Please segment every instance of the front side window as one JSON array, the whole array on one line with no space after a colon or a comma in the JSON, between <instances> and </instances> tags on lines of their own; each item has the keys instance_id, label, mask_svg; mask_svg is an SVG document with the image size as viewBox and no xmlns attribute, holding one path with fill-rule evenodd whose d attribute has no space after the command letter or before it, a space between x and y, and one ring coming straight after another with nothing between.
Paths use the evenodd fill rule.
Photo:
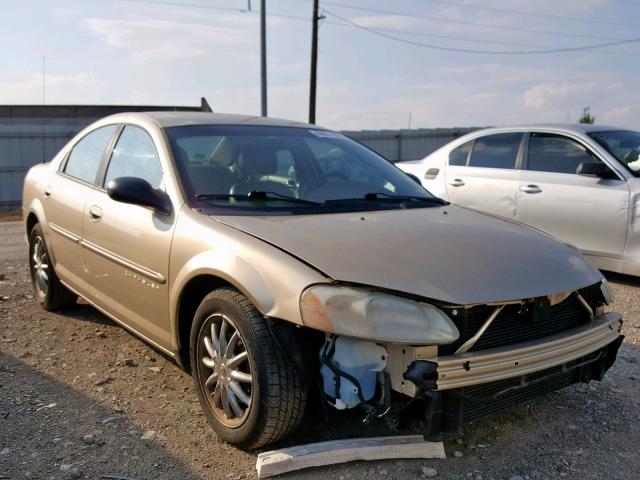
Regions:
<instances>
[{"instance_id":1,"label":"front side window","mask_svg":"<svg viewBox=\"0 0 640 480\"><path fill-rule=\"evenodd\" d=\"M108 144L117 128L116 124L98 128L82 138L73 148L68 158L64 167L64 172L73 177L91 184L95 183L99 166Z\"/></svg>"},{"instance_id":2,"label":"front side window","mask_svg":"<svg viewBox=\"0 0 640 480\"><path fill-rule=\"evenodd\" d=\"M379 208L401 208L410 208L434 204L439 201L391 163L365 147L337 133L313 129L264 126L232 126L197 125L166 128L167 134L181 182L188 197L202 209L201 201L218 207L265 211L283 209L297 212L310 208L328 211L333 208L363 210Z\"/></svg>"},{"instance_id":3,"label":"front side window","mask_svg":"<svg viewBox=\"0 0 640 480\"><path fill-rule=\"evenodd\" d=\"M468 156L471 148L472 140L452 150L449 155L449 166L465 166L467 162Z\"/></svg>"},{"instance_id":4,"label":"front side window","mask_svg":"<svg viewBox=\"0 0 640 480\"><path fill-rule=\"evenodd\" d=\"M510 169L514 170L522 138L522 133L501 133L478 138L475 139L468 166L475 167Z\"/></svg>"},{"instance_id":5,"label":"front side window","mask_svg":"<svg viewBox=\"0 0 640 480\"><path fill-rule=\"evenodd\" d=\"M560 135L541 133L531 133L529 141L529 145L527 159L527 170L558 173L575 174L579 163L600 161L590 153L583 145L572 139Z\"/></svg>"},{"instance_id":6,"label":"front side window","mask_svg":"<svg viewBox=\"0 0 640 480\"><path fill-rule=\"evenodd\" d=\"M126 126L120 135L112 153L106 173L105 186L112 180L121 177L135 177L144 179L151 184L154 188L158 188L162 182L162 171L159 158L152 139L147 132L141 128L133 126Z\"/></svg>"},{"instance_id":7,"label":"front side window","mask_svg":"<svg viewBox=\"0 0 640 480\"><path fill-rule=\"evenodd\" d=\"M640 132L623 130L613 131L594 132L587 134L592 138L628 169L634 176L640 176Z\"/></svg>"}]
</instances>

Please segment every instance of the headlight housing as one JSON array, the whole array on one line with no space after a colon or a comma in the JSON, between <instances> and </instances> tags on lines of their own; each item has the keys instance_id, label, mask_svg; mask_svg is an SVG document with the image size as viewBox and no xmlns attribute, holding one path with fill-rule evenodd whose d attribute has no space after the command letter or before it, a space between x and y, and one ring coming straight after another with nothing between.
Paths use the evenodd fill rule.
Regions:
<instances>
[{"instance_id":1,"label":"headlight housing","mask_svg":"<svg viewBox=\"0 0 640 480\"><path fill-rule=\"evenodd\" d=\"M444 344L454 342L460 336L457 328L445 313L432 305L396 296L364 289L330 285L316 285L308 288L302 294L300 304L302 320L305 326L339 335L393 343L420 344Z\"/></svg>"}]
</instances>

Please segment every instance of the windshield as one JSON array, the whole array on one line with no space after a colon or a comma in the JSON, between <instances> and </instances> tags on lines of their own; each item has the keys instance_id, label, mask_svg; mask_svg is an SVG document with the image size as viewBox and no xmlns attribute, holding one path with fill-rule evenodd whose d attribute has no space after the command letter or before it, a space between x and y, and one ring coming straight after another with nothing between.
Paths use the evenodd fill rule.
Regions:
<instances>
[{"instance_id":1,"label":"windshield","mask_svg":"<svg viewBox=\"0 0 640 480\"><path fill-rule=\"evenodd\" d=\"M193 125L166 129L169 141L184 190L191 204L199 208L206 206L256 211L288 211L301 214L310 210L335 211L426 207L443 203L389 162L372 151L340 134L324 130L286 127Z\"/></svg>"},{"instance_id":2,"label":"windshield","mask_svg":"<svg viewBox=\"0 0 640 480\"><path fill-rule=\"evenodd\" d=\"M640 132L625 130L613 131L594 132L587 134L605 149L621 163L635 176L640 176Z\"/></svg>"}]
</instances>

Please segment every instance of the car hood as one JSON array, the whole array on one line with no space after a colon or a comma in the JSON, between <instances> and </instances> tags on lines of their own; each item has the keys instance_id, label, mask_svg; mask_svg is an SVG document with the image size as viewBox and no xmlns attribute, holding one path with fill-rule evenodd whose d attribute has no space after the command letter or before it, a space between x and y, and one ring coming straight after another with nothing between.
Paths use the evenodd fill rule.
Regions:
<instances>
[{"instance_id":1,"label":"car hood","mask_svg":"<svg viewBox=\"0 0 640 480\"><path fill-rule=\"evenodd\" d=\"M451 205L440 207L364 212L283 216L215 216L216 220L263 240L299 258L335 280L389 289L444 302L461 305L522 299L579 289L597 283L603 277L576 249L538 231L504 219Z\"/></svg>"}]
</instances>

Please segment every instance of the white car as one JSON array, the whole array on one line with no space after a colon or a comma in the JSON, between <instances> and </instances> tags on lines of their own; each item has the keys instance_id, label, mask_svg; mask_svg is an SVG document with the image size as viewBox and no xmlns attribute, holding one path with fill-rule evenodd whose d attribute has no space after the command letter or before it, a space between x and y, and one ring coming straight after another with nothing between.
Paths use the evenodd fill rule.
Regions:
<instances>
[{"instance_id":1,"label":"white car","mask_svg":"<svg viewBox=\"0 0 640 480\"><path fill-rule=\"evenodd\" d=\"M436 195L459 205L517 220L546 232L580 248L593 264L600 269L640 276L640 132L619 128L596 125L550 125L482 129L458 138L421 160L396 163L400 168L420 179L424 187Z\"/></svg>"}]
</instances>

